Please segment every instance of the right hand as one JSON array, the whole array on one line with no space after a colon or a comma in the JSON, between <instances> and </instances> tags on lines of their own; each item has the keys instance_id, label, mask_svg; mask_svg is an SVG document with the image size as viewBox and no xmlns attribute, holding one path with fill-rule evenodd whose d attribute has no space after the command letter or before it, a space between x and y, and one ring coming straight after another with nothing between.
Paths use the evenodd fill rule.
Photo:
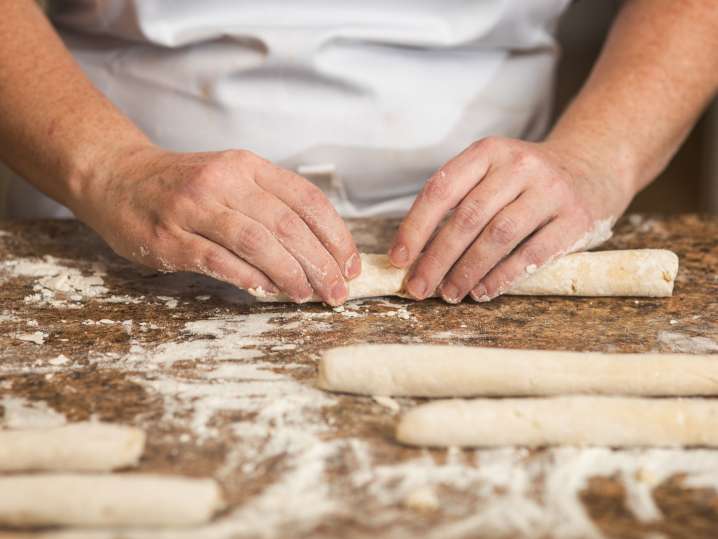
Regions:
<instances>
[{"instance_id":1,"label":"right hand","mask_svg":"<svg viewBox=\"0 0 718 539\"><path fill-rule=\"evenodd\" d=\"M284 292L295 302L305 302L315 293L330 305L339 305L347 299L348 291L345 279L355 278L361 271L359 255L348 228L321 190L304 178L243 150L205 153L173 153L153 147L142 147L102 168L110 172L88 182L70 206L76 215L95 229L118 254L136 262L164 271L192 271L208 275L246 289L261 288L270 293Z\"/></svg>"}]
</instances>

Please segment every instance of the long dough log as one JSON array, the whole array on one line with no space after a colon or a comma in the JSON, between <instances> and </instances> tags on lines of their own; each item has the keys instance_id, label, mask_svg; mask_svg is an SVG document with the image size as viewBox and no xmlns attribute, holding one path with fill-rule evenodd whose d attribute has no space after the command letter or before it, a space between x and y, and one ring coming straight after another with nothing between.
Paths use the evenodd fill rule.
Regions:
<instances>
[{"instance_id":1,"label":"long dough log","mask_svg":"<svg viewBox=\"0 0 718 539\"><path fill-rule=\"evenodd\" d=\"M591 394L618 394L640 396L679 396L718 395L718 355L664 354L657 353L627 354L588 352L544 351L435 345L390 345L357 345L330 349L322 354L319 366L318 386L325 390L379 396L452 397L493 396L539 396L584 393Z\"/></svg>"},{"instance_id":2,"label":"long dough log","mask_svg":"<svg viewBox=\"0 0 718 539\"><path fill-rule=\"evenodd\" d=\"M213 480L147 475L23 475L0 477L0 526L29 527L56 526L97 527L181 527L201 524L209 520L215 512L224 507L221 490Z\"/></svg>"},{"instance_id":3,"label":"long dough log","mask_svg":"<svg viewBox=\"0 0 718 539\"><path fill-rule=\"evenodd\" d=\"M439 447L456 446L465 447L573 445L584 446L588 445L622 447L661 446L718 446L718 401L703 399L649 399L637 398L573 396L541 399L490 399L437 401L414 408L402 416L395 435L399 441L409 445Z\"/></svg>"},{"instance_id":4,"label":"long dough log","mask_svg":"<svg viewBox=\"0 0 718 539\"><path fill-rule=\"evenodd\" d=\"M136 465L144 450L145 436L143 431L135 428L104 423L77 423L58 427L43 429L11 430L0 430L0 472L34 471L109 471L120 468Z\"/></svg>"},{"instance_id":5,"label":"long dough log","mask_svg":"<svg viewBox=\"0 0 718 539\"><path fill-rule=\"evenodd\" d=\"M678 269L678 257L669 250L642 249L638 250L628 250L576 253L567 255L526 276L523 280L505 293L511 295L611 296L624 296L667 297L672 295L674 282ZM406 297L402 290L407 270L396 269L390 264L386 255L372 254L362 254L362 272L360 276L349 282L349 299L383 296L395 296ZM289 298L284 295L271 295L260 289L249 289L250 293L260 301L269 302L289 302ZM316 296L310 301L322 301Z\"/></svg>"}]
</instances>

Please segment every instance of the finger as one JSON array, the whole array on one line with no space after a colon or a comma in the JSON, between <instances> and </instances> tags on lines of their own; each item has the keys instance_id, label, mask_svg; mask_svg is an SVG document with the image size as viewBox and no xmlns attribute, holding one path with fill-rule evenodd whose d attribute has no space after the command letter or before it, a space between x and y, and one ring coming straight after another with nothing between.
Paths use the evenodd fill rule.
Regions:
<instances>
[{"instance_id":1,"label":"finger","mask_svg":"<svg viewBox=\"0 0 718 539\"><path fill-rule=\"evenodd\" d=\"M242 210L244 214L264 225L293 257L300 263L310 283L318 295L330 305L338 305L344 302L348 295L348 289L341 271L335 260L301 218L283 202L267 191L257 190L256 194L249 195L253 203Z\"/></svg>"},{"instance_id":2,"label":"finger","mask_svg":"<svg viewBox=\"0 0 718 539\"><path fill-rule=\"evenodd\" d=\"M257 174L255 180L258 185L278 198L298 215L335 260L345 278L354 279L361 271L361 263L356 245L346 224L322 191L308 180L285 169L271 165L260 168L261 172Z\"/></svg>"},{"instance_id":3,"label":"finger","mask_svg":"<svg viewBox=\"0 0 718 539\"><path fill-rule=\"evenodd\" d=\"M503 208L515 200L520 194L526 183L522 177L495 173L489 175L470 192L458 206L447 222L430 242L428 247L419 257L407 281L407 291L418 299L423 299L433 292L451 268L481 232L490 220Z\"/></svg>"},{"instance_id":4,"label":"finger","mask_svg":"<svg viewBox=\"0 0 718 539\"><path fill-rule=\"evenodd\" d=\"M416 259L447 212L456 206L467 194L488 172L494 145L487 139L474 144L440 168L426 183L414 202L410 210L401 223L392 247L389 252L390 261L394 266L402 268L410 266Z\"/></svg>"},{"instance_id":5,"label":"finger","mask_svg":"<svg viewBox=\"0 0 718 539\"><path fill-rule=\"evenodd\" d=\"M222 246L201 236L184 232L180 237L181 251L176 254L179 261L178 269L182 271L190 271L200 273L231 284L245 290L260 288L271 294L278 294L279 290L266 275Z\"/></svg>"},{"instance_id":6,"label":"finger","mask_svg":"<svg viewBox=\"0 0 718 539\"><path fill-rule=\"evenodd\" d=\"M567 252L572 244L578 239L579 234L570 234L570 230L580 230L579 225L573 225L570 219L557 218L551 221L537 231L522 244L508 257L493 268L471 292L472 298L477 301L488 301L507 291L522 279L536 271L557 257Z\"/></svg>"},{"instance_id":7,"label":"finger","mask_svg":"<svg viewBox=\"0 0 718 539\"><path fill-rule=\"evenodd\" d=\"M523 239L553 217L554 207L547 205L555 202L525 192L491 219L478 238L464 254L449 273L440 287L441 295L447 302L456 303L462 300L492 268L511 252Z\"/></svg>"},{"instance_id":8,"label":"finger","mask_svg":"<svg viewBox=\"0 0 718 539\"><path fill-rule=\"evenodd\" d=\"M224 247L262 272L294 301L302 303L311 299L313 291L301 265L284 247L264 225L239 212L219 206L208 213L212 219L199 220L195 228L198 234Z\"/></svg>"}]
</instances>

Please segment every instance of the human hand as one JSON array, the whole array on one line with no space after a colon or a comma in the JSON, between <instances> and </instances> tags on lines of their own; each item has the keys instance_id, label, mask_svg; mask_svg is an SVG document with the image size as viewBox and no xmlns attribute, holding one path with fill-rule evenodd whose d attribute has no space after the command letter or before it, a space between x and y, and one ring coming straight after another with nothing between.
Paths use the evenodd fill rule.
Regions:
<instances>
[{"instance_id":1,"label":"human hand","mask_svg":"<svg viewBox=\"0 0 718 539\"><path fill-rule=\"evenodd\" d=\"M574 251L590 248L608 238L613 221L624 211L635 191L610 164L597 164L584 153L579 157L570 145L551 142L535 143L492 137L475 143L443 166L429 179L401 224L389 254L392 264L403 269L414 264L407 278L406 289L416 299L425 299L437 289L444 300L450 303L459 303L468 293L475 301L489 301L507 290L516 282L558 256ZM450 213L444 225L439 224Z\"/></svg>"},{"instance_id":2,"label":"human hand","mask_svg":"<svg viewBox=\"0 0 718 539\"><path fill-rule=\"evenodd\" d=\"M352 279L361 272L360 261L353 239L344 222L321 191L307 180L244 150L203 153L175 153L144 146L121 156L103 168L110 171L88 183L72 206L74 213L100 233L117 253L131 260L165 271L192 271L208 275L246 289L261 288L270 293L284 292L295 302L307 301L315 292L330 305L342 304L349 295L345 279Z\"/></svg>"}]
</instances>

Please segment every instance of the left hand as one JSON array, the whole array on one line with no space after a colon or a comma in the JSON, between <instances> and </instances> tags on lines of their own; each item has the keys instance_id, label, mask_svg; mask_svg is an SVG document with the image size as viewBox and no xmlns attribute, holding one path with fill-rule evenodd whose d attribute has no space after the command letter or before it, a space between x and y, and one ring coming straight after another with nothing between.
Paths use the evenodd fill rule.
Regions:
<instances>
[{"instance_id":1,"label":"left hand","mask_svg":"<svg viewBox=\"0 0 718 539\"><path fill-rule=\"evenodd\" d=\"M400 227L389 255L392 263L399 268L414 266L407 277L406 289L416 299L425 299L437 289L444 300L450 303L458 303L469 293L476 301L489 301L509 289L515 282L558 256L587 247L602 221L614 221L626 208L636 191L610 163L595 163L588 150L577 156L576 149L552 142L535 143L491 137L478 141L447 163L428 180ZM444 225L440 223L451 212Z\"/></svg>"}]
</instances>

